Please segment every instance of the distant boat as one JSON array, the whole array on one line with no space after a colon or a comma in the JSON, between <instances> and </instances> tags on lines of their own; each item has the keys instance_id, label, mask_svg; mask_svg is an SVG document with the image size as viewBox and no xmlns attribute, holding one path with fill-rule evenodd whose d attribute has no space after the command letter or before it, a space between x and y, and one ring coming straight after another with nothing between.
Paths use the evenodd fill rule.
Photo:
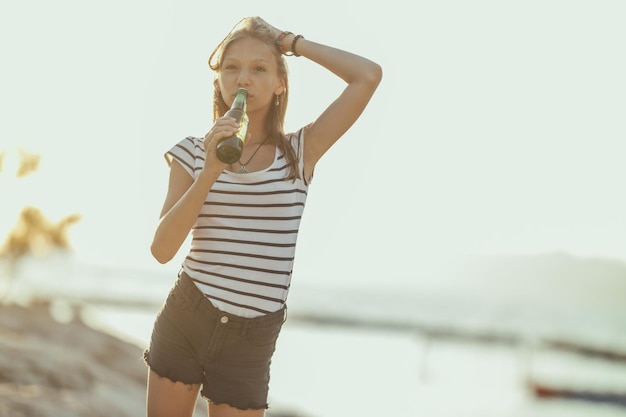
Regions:
<instances>
[{"instance_id":1,"label":"distant boat","mask_svg":"<svg viewBox=\"0 0 626 417\"><path fill-rule=\"evenodd\" d=\"M587 346L583 344L561 340L547 338L543 340L544 344L552 348L568 351L582 355L582 356L591 357L618 362L626 362L626 354L623 350L602 348Z\"/></svg>"},{"instance_id":2,"label":"distant boat","mask_svg":"<svg viewBox=\"0 0 626 417\"><path fill-rule=\"evenodd\" d=\"M579 389L565 388L558 388L545 383L541 383L534 381L529 382L529 386L535 397L542 399L565 399L576 400L599 403L604 403L622 407L626 407L626 392L619 393L615 392L603 392Z\"/></svg>"}]
</instances>

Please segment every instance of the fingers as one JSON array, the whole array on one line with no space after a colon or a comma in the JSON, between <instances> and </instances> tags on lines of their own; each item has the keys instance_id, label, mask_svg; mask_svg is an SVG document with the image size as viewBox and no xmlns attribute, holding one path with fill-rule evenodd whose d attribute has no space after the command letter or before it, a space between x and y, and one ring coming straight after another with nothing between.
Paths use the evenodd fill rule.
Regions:
<instances>
[{"instance_id":1,"label":"fingers","mask_svg":"<svg viewBox=\"0 0 626 417\"><path fill-rule=\"evenodd\" d=\"M227 164L223 163L217 156L216 148L218 143L223 139L234 135L239 129L239 124L231 117L223 117L216 120L209 132L204 135L205 161L205 167L209 166L218 169L224 169Z\"/></svg>"},{"instance_id":2,"label":"fingers","mask_svg":"<svg viewBox=\"0 0 626 417\"><path fill-rule=\"evenodd\" d=\"M255 19L257 23L265 26L269 29L271 34L275 37L277 37L281 32L281 30L277 28L259 16L255 16L250 19Z\"/></svg>"},{"instance_id":3,"label":"fingers","mask_svg":"<svg viewBox=\"0 0 626 417\"><path fill-rule=\"evenodd\" d=\"M239 128L239 124L235 120L234 118L228 117L223 117L218 119L208 133L204 136L205 142L205 148L209 148L214 149L218 141L224 138L231 136L237 132Z\"/></svg>"}]
</instances>

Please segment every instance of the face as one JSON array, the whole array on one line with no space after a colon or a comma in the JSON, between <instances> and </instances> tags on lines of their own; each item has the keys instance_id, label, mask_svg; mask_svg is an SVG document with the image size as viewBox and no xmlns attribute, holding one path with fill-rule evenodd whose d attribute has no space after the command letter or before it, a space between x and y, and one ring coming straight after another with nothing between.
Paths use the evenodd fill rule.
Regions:
<instances>
[{"instance_id":1,"label":"face","mask_svg":"<svg viewBox=\"0 0 626 417\"><path fill-rule=\"evenodd\" d=\"M269 46L263 42L253 38L243 38L232 42L226 50L222 58L222 63L219 70L217 82L223 99L230 106L234 99L237 89L242 87L248 89L247 109L248 113L268 108L274 103L274 96L282 93L284 89L284 82L278 76L276 59Z\"/></svg>"}]
</instances>

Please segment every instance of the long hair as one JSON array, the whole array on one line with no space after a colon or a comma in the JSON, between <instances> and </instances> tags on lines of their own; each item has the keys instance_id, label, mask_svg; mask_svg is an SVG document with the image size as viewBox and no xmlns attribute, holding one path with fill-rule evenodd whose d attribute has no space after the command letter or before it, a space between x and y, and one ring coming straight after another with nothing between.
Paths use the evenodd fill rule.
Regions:
<instances>
[{"instance_id":1,"label":"long hair","mask_svg":"<svg viewBox=\"0 0 626 417\"><path fill-rule=\"evenodd\" d=\"M211 54L208 61L209 67L217 74L214 82L213 107L213 115L214 121L225 114L229 107L224 100L217 86L217 75L221 68L224 54L230 44L240 39L248 37L256 39L268 44L276 60L278 76L283 79L285 86L282 94L276 98L278 104L271 106L265 121L265 125L268 136L270 142L279 147L285 157L290 168L288 178L294 180L300 177L298 167L297 156L293 148L286 138L284 131L284 123L288 100L288 71L286 61L278 47L276 41L269 28L254 18L244 18L235 25L231 31L216 47Z\"/></svg>"}]
</instances>

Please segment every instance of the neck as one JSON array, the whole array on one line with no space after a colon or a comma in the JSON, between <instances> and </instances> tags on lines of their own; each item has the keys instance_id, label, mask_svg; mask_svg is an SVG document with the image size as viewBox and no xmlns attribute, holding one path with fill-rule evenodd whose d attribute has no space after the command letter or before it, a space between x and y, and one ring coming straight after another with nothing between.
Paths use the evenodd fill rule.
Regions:
<instances>
[{"instance_id":1,"label":"neck","mask_svg":"<svg viewBox=\"0 0 626 417\"><path fill-rule=\"evenodd\" d=\"M248 132L250 136L247 141L247 144L260 144L267 137L268 133L266 128L265 123L267 116L268 111L266 108L264 111L248 112L249 121L248 124Z\"/></svg>"},{"instance_id":2,"label":"neck","mask_svg":"<svg viewBox=\"0 0 626 417\"><path fill-rule=\"evenodd\" d=\"M248 128L248 137L246 141L246 145L253 145L262 143L268 135L267 130L266 132L265 126L251 126L249 123Z\"/></svg>"},{"instance_id":3,"label":"neck","mask_svg":"<svg viewBox=\"0 0 626 417\"><path fill-rule=\"evenodd\" d=\"M263 132L256 133L252 132L249 136L245 143L247 147L248 146L252 146L259 145L264 142L268 135Z\"/></svg>"}]
</instances>

